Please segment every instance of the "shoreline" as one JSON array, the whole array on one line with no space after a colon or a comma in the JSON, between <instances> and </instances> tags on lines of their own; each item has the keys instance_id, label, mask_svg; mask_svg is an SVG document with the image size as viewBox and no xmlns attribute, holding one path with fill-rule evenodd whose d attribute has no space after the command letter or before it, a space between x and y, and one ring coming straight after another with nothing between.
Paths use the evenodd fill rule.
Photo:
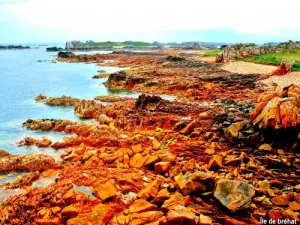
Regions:
<instances>
[{"instance_id":1,"label":"shoreline","mask_svg":"<svg viewBox=\"0 0 300 225\"><path fill-rule=\"evenodd\" d=\"M171 54L113 54L73 55L58 60L66 63L75 62L94 63L98 65L124 67L128 70L111 73L104 84L108 88L174 96L178 99L168 100L159 97L142 94L136 99L117 96L105 99L110 103L105 105L95 101L56 96L50 98L46 96L40 98L44 104L73 107L77 117L92 119L92 121L46 120L28 120L23 123L24 127L31 130L54 131L73 135L53 144L46 140L24 140L24 144L36 145L47 144L55 149L62 149L62 162L52 162L51 157L31 156L10 156L3 151L0 160L7 170L24 169L31 172L20 178L2 186L8 190L15 188L26 189L26 193L14 196L0 203L0 222L11 224L21 222L25 219L32 224L76 224L83 223L119 225L132 224L233 224L259 224L260 218L282 219L287 218L298 220L299 190L299 153L292 144L300 142L297 138L299 123L292 115L288 117L291 121L279 120L274 126L278 139L269 137L272 131L261 129L262 122L268 123L272 112L264 107L268 104L276 109L276 104L286 104L284 108L287 115L296 108L299 101L300 87L292 86L285 90L271 93L267 88L254 85L262 78L263 74L237 74L222 69L219 65L194 59L189 55ZM32 187L32 183L46 177L56 179L52 184L40 188ZM17 159L21 162L18 168L9 169ZM265 101L256 100L260 94ZM289 135L291 143L283 138ZM287 104L279 100L288 98Z\"/></svg>"}]
</instances>

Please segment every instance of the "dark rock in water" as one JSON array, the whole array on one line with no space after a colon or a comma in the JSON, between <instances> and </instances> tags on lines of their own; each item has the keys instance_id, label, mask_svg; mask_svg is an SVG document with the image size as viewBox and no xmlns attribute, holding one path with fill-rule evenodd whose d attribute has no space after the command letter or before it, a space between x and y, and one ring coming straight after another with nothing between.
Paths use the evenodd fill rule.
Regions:
<instances>
[{"instance_id":1,"label":"dark rock in water","mask_svg":"<svg viewBox=\"0 0 300 225\"><path fill-rule=\"evenodd\" d=\"M28 46L16 45L12 45L4 46L0 45L0 50L11 50L18 49L16 50L23 49L30 49L30 47Z\"/></svg>"},{"instance_id":2,"label":"dark rock in water","mask_svg":"<svg viewBox=\"0 0 300 225\"><path fill-rule=\"evenodd\" d=\"M48 52L57 52L62 51L65 49L58 47L54 46L56 47L52 47L46 48L47 53Z\"/></svg>"},{"instance_id":3,"label":"dark rock in water","mask_svg":"<svg viewBox=\"0 0 300 225\"><path fill-rule=\"evenodd\" d=\"M76 55L72 52L65 52L61 51L58 53L58 57L61 58L70 58L75 56Z\"/></svg>"},{"instance_id":4,"label":"dark rock in water","mask_svg":"<svg viewBox=\"0 0 300 225\"><path fill-rule=\"evenodd\" d=\"M246 183L239 181L223 179L222 179L217 182L217 186L215 191L214 193L214 197L220 201L225 207L232 211L235 211L244 207L249 204L253 197L255 193L255 191L254 187Z\"/></svg>"}]
</instances>

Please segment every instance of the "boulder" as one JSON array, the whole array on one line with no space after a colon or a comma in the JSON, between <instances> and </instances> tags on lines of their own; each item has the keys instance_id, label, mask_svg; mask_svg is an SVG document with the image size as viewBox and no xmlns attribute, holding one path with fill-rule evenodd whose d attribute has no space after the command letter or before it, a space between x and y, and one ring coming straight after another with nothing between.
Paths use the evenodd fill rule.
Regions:
<instances>
[{"instance_id":1,"label":"boulder","mask_svg":"<svg viewBox=\"0 0 300 225\"><path fill-rule=\"evenodd\" d=\"M188 195L195 191L200 191L204 192L208 191L209 187L209 182L213 181L212 180L212 175L209 173L207 173L198 171L194 173L188 172L186 172L183 176L180 172L176 177L175 175L175 179L176 183L181 191L184 195Z\"/></svg>"},{"instance_id":2,"label":"boulder","mask_svg":"<svg viewBox=\"0 0 300 225\"><path fill-rule=\"evenodd\" d=\"M94 189L96 193L96 194L102 201L106 201L106 200L115 196L117 192L117 191L114 185L109 182L108 182L104 184L102 184L100 185L95 188Z\"/></svg>"},{"instance_id":3,"label":"boulder","mask_svg":"<svg viewBox=\"0 0 300 225\"><path fill-rule=\"evenodd\" d=\"M286 129L290 127L295 127L300 124L299 112L300 100L300 87L293 85L288 87L287 87L280 91L269 94L265 94L258 99L259 102L254 110L250 115L250 118L254 126L256 126L261 129L269 127L277 129L283 128L282 127Z\"/></svg>"},{"instance_id":4,"label":"boulder","mask_svg":"<svg viewBox=\"0 0 300 225\"><path fill-rule=\"evenodd\" d=\"M224 179L220 179L217 183L216 189L214 193L214 197L218 200L227 208L232 211L235 211L243 208L248 205L251 201L255 193L255 191L254 187L246 183L239 181Z\"/></svg>"}]
</instances>

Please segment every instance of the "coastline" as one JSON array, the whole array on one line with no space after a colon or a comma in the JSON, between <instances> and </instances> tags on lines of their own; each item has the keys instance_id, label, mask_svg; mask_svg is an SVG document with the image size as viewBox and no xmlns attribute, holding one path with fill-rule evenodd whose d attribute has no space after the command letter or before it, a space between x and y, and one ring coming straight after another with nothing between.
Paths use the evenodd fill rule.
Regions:
<instances>
[{"instance_id":1,"label":"coastline","mask_svg":"<svg viewBox=\"0 0 300 225\"><path fill-rule=\"evenodd\" d=\"M28 118L23 124L26 129L61 132L74 135L50 144L55 149L61 149L62 162L53 162L50 157L8 156L3 152L2 163L9 169L16 159L21 160L20 168L31 172L20 178L2 186L8 189L20 188L28 191L1 202L0 222L23 222L22 217L33 224L77 224L82 223L119 225L130 224L246 224L259 224L260 218L271 217L296 217L292 207L292 213L287 212L287 206L297 201L299 159L290 164L290 154L284 150L291 148L281 137L277 148L261 149L262 144L272 145L275 140L268 140L265 131L254 126L255 118L263 117L263 110L257 110L257 98L259 94L270 101L268 87L258 87L254 84L260 80L263 74L239 74L224 70L219 65L176 54L154 54L135 53L131 54L117 54L75 55L57 59L63 62L92 63L103 66L114 66L127 69L122 71L111 73L104 84L107 88L123 91L129 90L141 93L137 98L117 97L105 100L113 102L105 105L98 101L72 98L50 98L52 106L73 107L77 117L91 120L78 122L67 120L36 120ZM39 188L30 186L33 182L45 177L52 177L56 180L50 185ZM297 144L297 135L292 128L284 130L278 129L277 133L290 135ZM299 89L290 87L289 91L294 94L299 102ZM158 95L168 95L178 97L172 100L163 99ZM287 195L282 194L284 189L292 189ZM142 93L152 93L159 96L146 95ZM31 145L36 145L39 141L32 141ZM248 120L250 115L254 117L253 121ZM41 103L50 104L48 99ZM288 97L281 93L277 96ZM231 199L226 193L233 194ZM239 192L245 197L240 198Z\"/></svg>"}]
</instances>

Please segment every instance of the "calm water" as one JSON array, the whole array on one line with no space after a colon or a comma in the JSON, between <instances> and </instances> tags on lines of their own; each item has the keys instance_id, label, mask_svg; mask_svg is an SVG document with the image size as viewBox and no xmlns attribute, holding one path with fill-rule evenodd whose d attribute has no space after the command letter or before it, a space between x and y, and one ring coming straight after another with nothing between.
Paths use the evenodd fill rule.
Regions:
<instances>
[{"instance_id":1,"label":"calm water","mask_svg":"<svg viewBox=\"0 0 300 225\"><path fill-rule=\"evenodd\" d=\"M39 132L29 131L22 128L22 123L28 119L54 118L78 120L74 114L73 108L55 107L50 107L33 101L33 98L42 93L48 96L57 96L66 95L79 98L92 99L96 96L110 93L103 85L104 79L92 79L92 76L97 73L97 70L105 70L109 73L119 70L118 68L108 67L99 67L93 64L75 63L52 63L51 61L56 58L57 53L53 52L45 52L45 45L39 49L21 50L8 50L0 51L0 148L4 149L14 154L19 153L23 154L31 152L41 151L55 156L54 150L48 149L39 149L35 147L17 147L15 143L26 136L49 137L54 141L63 139L64 134L52 132Z\"/></svg>"}]
</instances>

